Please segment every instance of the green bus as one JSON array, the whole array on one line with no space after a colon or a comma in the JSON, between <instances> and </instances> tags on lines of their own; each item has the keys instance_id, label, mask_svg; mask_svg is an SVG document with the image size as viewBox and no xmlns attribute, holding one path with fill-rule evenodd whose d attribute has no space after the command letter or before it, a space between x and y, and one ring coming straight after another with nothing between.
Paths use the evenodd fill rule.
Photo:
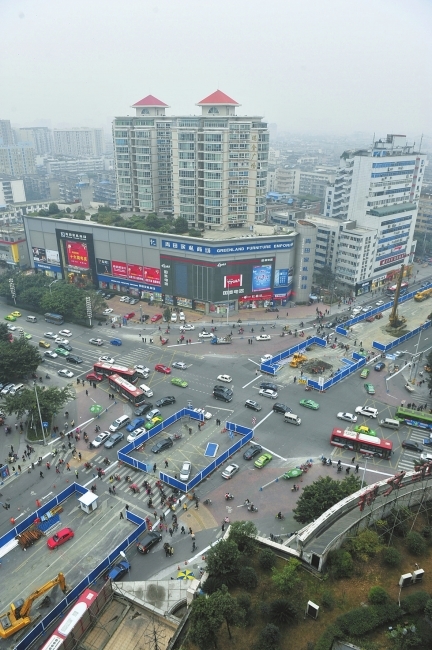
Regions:
<instances>
[{"instance_id":1,"label":"green bus","mask_svg":"<svg viewBox=\"0 0 432 650\"><path fill-rule=\"evenodd\" d=\"M398 407L396 410L395 417L400 420L404 421L410 424L410 422L415 422L410 426L416 426L423 429L432 429L432 413L424 411L419 411L415 409L411 409L402 407Z\"/></svg>"}]
</instances>

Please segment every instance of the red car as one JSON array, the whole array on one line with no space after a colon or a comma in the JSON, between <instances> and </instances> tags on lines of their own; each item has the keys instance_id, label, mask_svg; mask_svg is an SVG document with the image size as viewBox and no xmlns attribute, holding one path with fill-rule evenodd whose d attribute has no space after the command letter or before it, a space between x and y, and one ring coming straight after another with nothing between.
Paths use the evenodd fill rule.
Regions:
<instances>
[{"instance_id":1,"label":"red car","mask_svg":"<svg viewBox=\"0 0 432 650\"><path fill-rule=\"evenodd\" d=\"M129 320L133 318L135 316L135 312L131 312L127 314L123 317L128 320Z\"/></svg>"},{"instance_id":2,"label":"red car","mask_svg":"<svg viewBox=\"0 0 432 650\"><path fill-rule=\"evenodd\" d=\"M56 548L74 537L74 531L70 528L65 528L55 533L52 537L47 540L47 545L50 550Z\"/></svg>"},{"instance_id":3,"label":"red car","mask_svg":"<svg viewBox=\"0 0 432 650\"><path fill-rule=\"evenodd\" d=\"M97 381L98 382L103 381L104 377L105 376L92 372L86 375L86 379L93 382Z\"/></svg>"},{"instance_id":4,"label":"red car","mask_svg":"<svg viewBox=\"0 0 432 650\"><path fill-rule=\"evenodd\" d=\"M162 319L162 314L156 314L150 318L151 322L156 322Z\"/></svg>"},{"instance_id":5,"label":"red car","mask_svg":"<svg viewBox=\"0 0 432 650\"><path fill-rule=\"evenodd\" d=\"M166 374L171 374L171 369L168 367L162 364L158 364L156 365L155 366L155 371L160 372Z\"/></svg>"}]
</instances>

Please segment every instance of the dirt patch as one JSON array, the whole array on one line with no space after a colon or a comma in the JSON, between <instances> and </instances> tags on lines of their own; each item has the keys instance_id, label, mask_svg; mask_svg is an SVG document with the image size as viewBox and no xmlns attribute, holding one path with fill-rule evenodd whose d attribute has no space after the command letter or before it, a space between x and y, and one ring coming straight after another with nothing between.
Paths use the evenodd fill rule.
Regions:
<instances>
[{"instance_id":1,"label":"dirt patch","mask_svg":"<svg viewBox=\"0 0 432 650\"><path fill-rule=\"evenodd\" d=\"M327 371L332 371L333 365L321 359L316 359L314 358L309 360L301 365L301 369L311 374L323 374Z\"/></svg>"}]
</instances>

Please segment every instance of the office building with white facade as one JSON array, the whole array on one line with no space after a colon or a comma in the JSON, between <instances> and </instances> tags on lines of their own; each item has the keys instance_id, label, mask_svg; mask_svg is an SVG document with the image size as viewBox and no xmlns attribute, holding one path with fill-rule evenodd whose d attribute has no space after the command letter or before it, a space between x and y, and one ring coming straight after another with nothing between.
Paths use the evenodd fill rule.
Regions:
<instances>
[{"instance_id":1,"label":"office building with white facade","mask_svg":"<svg viewBox=\"0 0 432 650\"><path fill-rule=\"evenodd\" d=\"M28 143L21 143L16 145L0 145L0 173L7 174L16 178L20 178L26 174L32 174L36 173L35 158L35 151Z\"/></svg>"},{"instance_id":2,"label":"office building with white facade","mask_svg":"<svg viewBox=\"0 0 432 650\"><path fill-rule=\"evenodd\" d=\"M269 138L267 127L261 117L236 115L237 102L218 90L197 104L201 109L200 116L167 116L165 112L169 105L150 95L133 105L136 111L136 117L119 117L114 120L113 131L119 206L130 210L172 214L176 217L184 217L191 227L223 230L229 227L241 227L265 220L265 210Z\"/></svg>"},{"instance_id":3,"label":"office building with white facade","mask_svg":"<svg viewBox=\"0 0 432 650\"><path fill-rule=\"evenodd\" d=\"M11 125L10 120L0 120L0 145L10 146L15 144L15 140L13 130Z\"/></svg>"},{"instance_id":4,"label":"office building with white facade","mask_svg":"<svg viewBox=\"0 0 432 650\"><path fill-rule=\"evenodd\" d=\"M9 205L25 202L26 201L26 197L23 180L19 179L14 179L6 174L0 174L0 208L2 209Z\"/></svg>"},{"instance_id":5,"label":"office building with white facade","mask_svg":"<svg viewBox=\"0 0 432 650\"><path fill-rule=\"evenodd\" d=\"M46 127L28 127L26 128L20 128L15 130L17 142L27 142L33 147L37 155L44 155L51 154L53 150L53 143L51 130Z\"/></svg>"},{"instance_id":6,"label":"office building with white facade","mask_svg":"<svg viewBox=\"0 0 432 650\"><path fill-rule=\"evenodd\" d=\"M59 155L76 158L84 157L100 157L104 152L104 136L103 129L95 128L79 127L81 128L63 129L53 129L53 138L54 154Z\"/></svg>"}]
</instances>

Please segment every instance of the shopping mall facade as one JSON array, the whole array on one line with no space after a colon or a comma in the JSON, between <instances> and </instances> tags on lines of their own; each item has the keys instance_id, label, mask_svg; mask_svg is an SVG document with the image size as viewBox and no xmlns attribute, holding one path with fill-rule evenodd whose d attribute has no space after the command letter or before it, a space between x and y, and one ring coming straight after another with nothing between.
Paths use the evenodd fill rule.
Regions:
<instances>
[{"instance_id":1,"label":"shopping mall facade","mask_svg":"<svg viewBox=\"0 0 432 650\"><path fill-rule=\"evenodd\" d=\"M300 302L307 301L311 289L313 269L313 258L307 256L315 251L315 242L310 240L310 233L292 231L287 234L255 235L248 230L241 231L237 229L223 232L206 231L203 238L147 232L68 219L57 219L35 216L24 216L24 222L31 263L37 272L43 272L54 279L64 279L82 286L91 284L105 290L153 300L175 306L189 308L205 313L225 313L228 302L231 310L272 305L283 306L289 300Z\"/></svg>"}]
</instances>

